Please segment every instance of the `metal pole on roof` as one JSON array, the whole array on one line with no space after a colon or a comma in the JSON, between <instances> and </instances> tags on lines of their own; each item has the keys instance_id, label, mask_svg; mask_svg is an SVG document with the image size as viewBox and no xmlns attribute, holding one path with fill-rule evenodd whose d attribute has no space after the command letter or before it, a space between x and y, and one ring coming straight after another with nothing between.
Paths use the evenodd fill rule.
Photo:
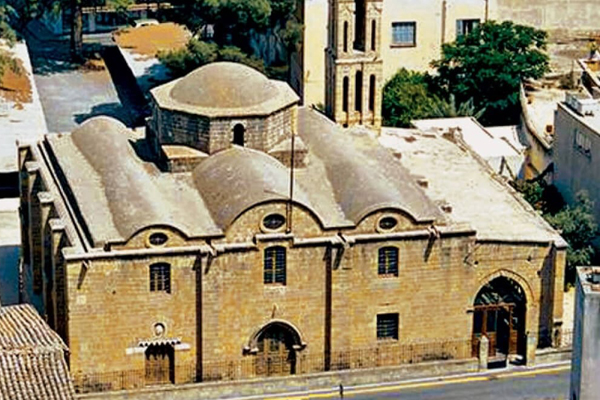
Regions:
<instances>
[{"instance_id":1,"label":"metal pole on roof","mask_svg":"<svg viewBox=\"0 0 600 400\"><path fill-rule=\"evenodd\" d=\"M295 134L292 130L291 143L290 176L290 185L289 200L287 206L287 211L286 222L287 224L286 233L290 233L292 229L292 207L294 187L294 169L295 147Z\"/></svg>"}]
</instances>

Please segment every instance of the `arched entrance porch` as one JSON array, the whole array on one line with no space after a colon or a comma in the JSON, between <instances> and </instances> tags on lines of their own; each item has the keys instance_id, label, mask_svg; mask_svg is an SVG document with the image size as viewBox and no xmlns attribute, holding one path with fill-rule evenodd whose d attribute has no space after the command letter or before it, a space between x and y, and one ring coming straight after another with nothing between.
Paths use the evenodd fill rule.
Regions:
<instances>
[{"instance_id":1,"label":"arched entrance porch","mask_svg":"<svg viewBox=\"0 0 600 400\"><path fill-rule=\"evenodd\" d=\"M274 321L264 326L254 335L250 342L250 350L255 356L255 374L261 376L291 375L296 373L297 352L304 348L304 345L297 329L288 323L281 321Z\"/></svg>"},{"instance_id":2,"label":"arched entrance porch","mask_svg":"<svg viewBox=\"0 0 600 400\"><path fill-rule=\"evenodd\" d=\"M480 337L485 336L489 339L489 350L488 355L491 357L525 355L526 351L526 318L527 304L524 289L515 280L501 276L490 281L479 290L474 303L472 345L474 357L478 355Z\"/></svg>"}]
</instances>

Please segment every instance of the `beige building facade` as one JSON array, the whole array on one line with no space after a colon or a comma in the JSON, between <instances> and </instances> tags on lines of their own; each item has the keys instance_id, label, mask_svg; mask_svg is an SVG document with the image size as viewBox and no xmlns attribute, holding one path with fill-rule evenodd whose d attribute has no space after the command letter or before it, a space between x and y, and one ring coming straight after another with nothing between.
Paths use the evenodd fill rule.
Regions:
<instances>
[{"instance_id":1,"label":"beige building facade","mask_svg":"<svg viewBox=\"0 0 600 400\"><path fill-rule=\"evenodd\" d=\"M490 356L534 361L536 349L562 333L562 294L566 244L552 228L459 144L440 137L441 143L459 160L479 181L456 179L452 168L406 163L374 137L359 130L344 130L314 109L300 106L290 87L239 64L219 63L205 66L187 76L152 91L153 116L143 136L108 117L91 118L70 134L48 136L40 142L20 145L24 299L37 305L70 348L69 365L79 392L136 388L147 385L237 379L385 366L440 360L467 360L477 356L481 336L490 338ZM458 198L474 188L486 188L467 205Z\"/></svg>"},{"instance_id":2,"label":"beige building facade","mask_svg":"<svg viewBox=\"0 0 600 400\"><path fill-rule=\"evenodd\" d=\"M514 0L424 0L420 1L398 0L383 0L378 3L381 10L381 34L379 56L382 63L383 84L400 68L422 71L431 70L430 62L440 57L442 45L454 41L458 35L468 32L478 24L488 19L497 20L508 20L546 30L557 35L568 35L599 31L597 22L600 17L600 8L595 0L534 0L530 1ZM326 104L325 94L326 58L324 52L327 47L329 12L328 0L303 0L305 32L304 37L305 44L292 63L292 77L290 81L306 105Z\"/></svg>"}]
</instances>

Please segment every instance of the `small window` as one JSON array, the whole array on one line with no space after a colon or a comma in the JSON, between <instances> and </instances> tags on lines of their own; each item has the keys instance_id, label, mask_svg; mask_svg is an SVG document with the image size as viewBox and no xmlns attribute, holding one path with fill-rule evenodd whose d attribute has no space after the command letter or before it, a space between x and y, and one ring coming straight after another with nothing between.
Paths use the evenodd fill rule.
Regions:
<instances>
[{"instance_id":1,"label":"small window","mask_svg":"<svg viewBox=\"0 0 600 400\"><path fill-rule=\"evenodd\" d=\"M163 291L161 292L171 293L171 287L170 283L171 273L171 265L164 263L157 264L150 265L150 292L156 292Z\"/></svg>"},{"instance_id":2,"label":"small window","mask_svg":"<svg viewBox=\"0 0 600 400\"><path fill-rule=\"evenodd\" d=\"M265 217L262 222L263 223L263 227L268 230L277 230L281 228L285 225L286 221L285 217L283 215L279 214L270 214Z\"/></svg>"},{"instance_id":3,"label":"small window","mask_svg":"<svg viewBox=\"0 0 600 400\"><path fill-rule=\"evenodd\" d=\"M396 227L398 223L396 219L392 217L383 217L379 222L379 227L381 230L385 230L387 231L392 229Z\"/></svg>"},{"instance_id":4,"label":"small window","mask_svg":"<svg viewBox=\"0 0 600 400\"><path fill-rule=\"evenodd\" d=\"M157 232L150 235L149 239L149 243L154 246L160 246L165 244L168 240L168 239L167 235L161 232Z\"/></svg>"},{"instance_id":5,"label":"small window","mask_svg":"<svg viewBox=\"0 0 600 400\"><path fill-rule=\"evenodd\" d=\"M575 131L575 148L580 152L585 155L589 157L591 154L591 148L592 146L590 137L577 129Z\"/></svg>"},{"instance_id":6,"label":"small window","mask_svg":"<svg viewBox=\"0 0 600 400\"><path fill-rule=\"evenodd\" d=\"M240 146L244 146L245 144L245 137L244 139L245 133L245 129L244 125L240 124L236 124L234 127L233 132L233 144Z\"/></svg>"},{"instance_id":7,"label":"small window","mask_svg":"<svg viewBox=\"0 0 600 400\"><path fill-rule=\"evenodd\" d=\"M392 46L408 47L412 47L416 46L416 22L392 22Z\"/></svg>"},{"instance_id":8,"label":"small window","mask_svg":"<svg viewBox=\"0 0 600 400\"><path fill-rule=\"evenodd\" d=\"M399 337L398 332L398 313L392 314L381 314L377 315L377 340L398 340Z\"/></svg>"},{"instance_id":9,"label":"small window","mask_svg":"<svg viewBox=\"0 0 600 400\"><path fill-rule=\"evenodd\" d=\"M378 260L378 274L385 276L398 276L398 249L395 247L386 247L379 249Z\"/></svg>"},{"instance_id":10,"label":"small window","mask_svg":"<svg viewBox=\"0 0 600 400\"><path fill-rule=\"evenodd\" d=\"M265 248L264 253L264 284L286 284L286 248L281 246Z\"/></svg>"},{"instance_id":11,"label":"small window","mask_svg":"<svg viewBox=\"0 0 600 400\"><path fill-rule=\"evenodd\" d=\"M470 34L480 23L480 19L460 19L456 21L457 31L457 38L461 36Z\"/></svg>"}]
</instances>

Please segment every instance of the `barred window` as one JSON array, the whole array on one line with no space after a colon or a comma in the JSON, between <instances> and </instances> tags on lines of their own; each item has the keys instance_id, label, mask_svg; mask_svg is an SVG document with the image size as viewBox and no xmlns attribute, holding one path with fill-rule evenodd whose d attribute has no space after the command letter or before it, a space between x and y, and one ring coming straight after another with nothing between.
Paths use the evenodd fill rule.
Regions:
<instances>
[{"instance_id":1,"label":"barred window","mask_svg":"<svg viewBox=\"0 0 600 400\"><path fill-rule=\"evenodd\" d=\"M398 340L399 337L398 332L398 316L397 312L392 314L381 314L377 315L377 340Z\"/></svg>"},{"instance_id":2,"label":"barred window","mask_svg":"<svg viewBox=\"0 0 600 400\"><path fill-rule=\"evenodd\" d=\"M378 275L385 275L398 276L398 248L394 247L384 247L379 249L378 260Z\"/></svg>"},{"instance_id":3,"label":"barred window","mask_svg":"<svg viewBox=\"0 0 600 400\"><path fill-rule=\"evenodd\" d=\"M281 246L276 246L267 248L264 251L264 284L286 284L286 248Z\"/></svg>"},{"instance_id":4,"label":"barred window","mask_svg":"<svg viewBox=\"0 0 600 400\"><path fill-rule=\"evenodd\" d=\"M162 291L167 293L171 293L171 286L170 282L171 278L171 266L166 263L158 263L150 266L150 291L154 292L157 291Z\"/></svg>"},{"instance_id":5,"label":"barred window","mask_svg":"<svg viewBox=\"0 0 600 400\"><path fill-rule=\"evenodd\" d=\"M392 22L392 46L401 46L412 47L416 46L416 22Z\"/></svg>"}]
</instances>

